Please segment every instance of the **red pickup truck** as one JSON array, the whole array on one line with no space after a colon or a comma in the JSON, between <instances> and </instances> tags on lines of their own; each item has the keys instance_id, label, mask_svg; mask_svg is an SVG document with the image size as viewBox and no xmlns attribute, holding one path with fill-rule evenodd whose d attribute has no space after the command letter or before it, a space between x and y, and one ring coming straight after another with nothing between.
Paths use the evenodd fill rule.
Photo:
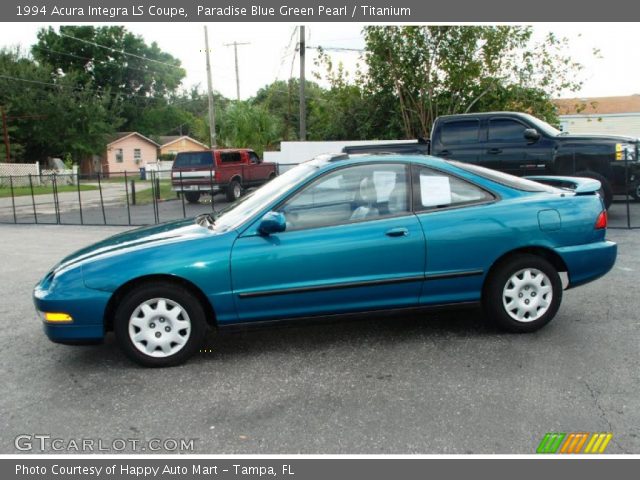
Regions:
<instances>
[{"instance_id":1,"label":"red pickup truck","mask_svg":"<svg viewBox=\"0 0 640 480\"><path fill-rule=\"evenodd\" d=\"M183 152L178 153L172 167L172 188L179 195L183 194L189 203L197 203L202 193L213 195L219 192L224 192L229 201L235 201L242 195L243 189L263 184L276 177L276 164L268 162L263 162L254 151L247 149L217 149L205 151Z\"/></svg>"}]
</instances>

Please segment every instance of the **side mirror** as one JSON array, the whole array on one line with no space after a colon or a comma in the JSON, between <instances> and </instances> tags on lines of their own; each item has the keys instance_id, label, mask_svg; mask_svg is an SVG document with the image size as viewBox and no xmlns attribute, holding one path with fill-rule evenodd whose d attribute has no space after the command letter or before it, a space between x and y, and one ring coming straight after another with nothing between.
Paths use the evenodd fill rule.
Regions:
<instances>
[{"instance_id":1,"label":"side mirror","mask_svg":"<svg viewBox=\"0 0 640 480\"><path fill-rule=\"evenodd\" d=\"M264 215L261 220L258 229L259 233L263 235L268 235L276 233L284 232L286 229L286 219L284 215L279 212L271 211Z\"/></svg>"},{"instance_id":2,"label":"side mirror","mask_svg":"<svg viewBox=\"0 0 640 480\"><path fill-rule=\"evenodd\" d=\"M539 132L535 129L534 128L524 129L524 138L529 141L534 142L538 140L539 140L540 136Z\"/></svg>"}]
</instances>

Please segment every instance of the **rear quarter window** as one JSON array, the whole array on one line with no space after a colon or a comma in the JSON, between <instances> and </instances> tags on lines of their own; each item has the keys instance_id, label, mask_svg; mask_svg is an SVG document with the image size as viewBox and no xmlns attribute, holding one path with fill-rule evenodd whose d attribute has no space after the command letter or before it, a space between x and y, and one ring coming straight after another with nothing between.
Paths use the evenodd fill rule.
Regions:
<instances>
[{"instance_id":1,"label":"rear quarter window","mask_svg":"<svg viewBox=\"0 0 640 480\"><path fill-rule=\"evenodd\" d=\"M498 184L506 186L517 190L529 192L540 192L557 193L562 191L554 187L549 186L530 180L475 165L454 161L447 162L457 167L462 170L469 172Z\"/></svg>"}]
</instances>

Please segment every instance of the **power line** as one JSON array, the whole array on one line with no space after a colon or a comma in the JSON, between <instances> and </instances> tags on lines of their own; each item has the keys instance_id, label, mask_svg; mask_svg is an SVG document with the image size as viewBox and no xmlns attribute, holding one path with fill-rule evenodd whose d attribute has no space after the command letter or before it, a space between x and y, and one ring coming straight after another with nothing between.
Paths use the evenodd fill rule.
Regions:
<instances>
[{"instance_id":1,"label":"power line","mask_svg":"<svg viewBox=\"0 0 640 480\"><path fill-rule=\"evenodd\" d=\"M353 48L345 47L335 47L313 46L308 46L305 48L310 49L321 49L325 51L349 52L356 52L360 53L365 51L366 49Z\"/></svg>"},{"instance_id":2,"label":"power line","mask_svg":"<svg viewBox=\"0 0 640 480\"><path fill-rule=\"evenodd\" d=\"M114 92L110 92L69 85L27 79L0 74L0 79L23 82L28 84L51 88L53 87L71 90L85 93L91 93L95 95L107 95L115 97L120 97L129 101L138 101L142 100L147 101L156 101L164 97L152 97L132 96L128 96L122 93ZM198 100L190 100L186 101L175 102L175 104L189 103L189 102Z\"/></svg>"},{"instance_id":3,"label":"power line","mask_svg":"<svg viewBox=\"0 0 640 480\"><path fill-rule=\"evenodd\" d=\"M87 40L63 33L64 32L60 31L59 35L78 41L114 52L125 55L140 59L146 61L152 62L163 65L173 68L184 70L183 68L177 65L172 64L143 56L124 51L125 50L119 50L115 48L106 46Z\"/></svg>"},{"instance_id":4,"label":"power line","mask_svg":"<svg viewBox=\"0 0 640 480\"><path fill-rule=\"evenodd\" d=\"M38 49L47 51L52 53L70 57L89 61L95 63L99 63L108 65L114 63L107 60L100 60L93 58L80 56L66 52L62 52L37 45L33 45L33 47ZM126 65L120 65L124 68L144 73L160 73L159 71L150 69L149 70L145 70L133 67Z\"/></svg>"}]
</instances>

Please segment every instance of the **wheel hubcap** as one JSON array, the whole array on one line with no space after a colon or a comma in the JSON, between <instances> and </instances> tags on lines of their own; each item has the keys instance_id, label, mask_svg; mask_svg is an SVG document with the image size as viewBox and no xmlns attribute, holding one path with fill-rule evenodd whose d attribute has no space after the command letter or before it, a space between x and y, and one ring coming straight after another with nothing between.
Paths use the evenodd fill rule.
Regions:
<instances>
[{"instance_id":1,"label":"wheel hubcap","mask_svg":"<svg viewBox=\"0 0 640 480\"><path fill-rule=\"evenodd\" d=\"M234 187L234 196L235 198L239 198L241 193L240 187L237 185L235 186Z\"/></svg>"},{"instance_id":2,"label":"wheel hubcap","mask_svg":"<svg viewBox=\"0 0 640 480\"><path fill-rule=\"evenodd\" d=\"M191 322L185 309L175 301L164 298L154 298L141 303L133 312L129 321L129 336L134 346L145 355L162 358L174 355L186 345L191 333Z\"/></svg>"},{"instance_id":3,"label":"wheel hubcap","mask_svg":"<svg viewBox=\"0 0 640 480\"><path fill-rule=\"evenodd\" d=\"M550 279L540 270L533 268L527 268L519 271L512 275L507 281L503 290L503 306L510 317L519 322L531 322L543 316L548 310L551 304L553 297L553 291Z\"/></svg>"}]
</instances>

